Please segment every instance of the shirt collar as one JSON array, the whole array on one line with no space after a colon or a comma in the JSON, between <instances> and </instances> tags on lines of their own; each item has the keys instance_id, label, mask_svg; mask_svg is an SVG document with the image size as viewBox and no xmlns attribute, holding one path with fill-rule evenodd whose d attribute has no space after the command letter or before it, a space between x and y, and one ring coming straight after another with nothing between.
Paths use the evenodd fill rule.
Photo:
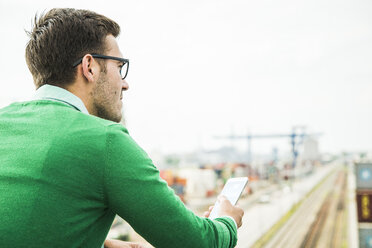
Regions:
<instances>
[{"instance_id":1,"label":"shirt collar","mask_svg":"<svg viewBox=\"0 0 372 248\"><path fill-rule=\"evenodd\" d=\"M61 102L71 106L80 111L84 113L89 115L89 113L81 99L67 90L64 89L60 87L47 84L45 84L36 90L36 92L33 98L35 100L49 100Z\"/></svg>"}]
</instances>

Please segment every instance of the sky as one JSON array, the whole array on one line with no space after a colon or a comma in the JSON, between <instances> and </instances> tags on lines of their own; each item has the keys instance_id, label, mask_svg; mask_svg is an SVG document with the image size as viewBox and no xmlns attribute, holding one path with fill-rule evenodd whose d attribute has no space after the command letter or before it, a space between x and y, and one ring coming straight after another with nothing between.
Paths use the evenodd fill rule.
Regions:
<instances>
[{"instance_id":1,"label":"sky","mask_svg":"<svg viewBox=\"0 0 372 248\"><path fill-rule=\"evenodd\" d=\"M127 126L131 135L146 151L181 152L199 149L212 149L231 144L228 140L213 138L219 136L231 135L289 133L295 125L306 126L307 133L322 133L319 142L321 152L360 151L372 151L372 96L372 2L368 0L315 0L309 1L287 0L200 0L178 1L171 0L115 1L46 1L42 0L26 1L14 0L10 1L0 0L0 74L0 108L14 101L23 101L32 97L35 89L23 55L28 38L24 30L31 30L31 21L36 13L41 13L54 7L67 7L89 9L105 15L116 21L123 28L118 43L125 58L130 59L130 69L127 79L130 89L124 95L124 109ZM290 149L288 139L253 140L252 147L253 152L270 152L274 145L284 152ZM244 150L244 141L234 143Z\"/></svg>"}]
</instances>

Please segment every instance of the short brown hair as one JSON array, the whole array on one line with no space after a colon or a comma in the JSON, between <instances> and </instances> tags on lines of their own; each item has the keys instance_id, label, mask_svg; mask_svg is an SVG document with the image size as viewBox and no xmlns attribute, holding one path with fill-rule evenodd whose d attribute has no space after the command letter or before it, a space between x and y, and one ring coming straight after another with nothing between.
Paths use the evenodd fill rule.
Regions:
<instances>
[{"instance_id":1,"label":"short brown hair","mask_svg":"<svg viewBox=\"0 0 372 248\"><path fill-rule=\"evenodd\" d=\"M35 15L34 25L31 32L27 32L30 38L29 42L27 43L25 55L28 67L33 77L37 89L44 84L61 85L65 85L73 82L76 76L76 68L71 67L74 62L88 53L105 53L105 39L107 35L119 36L120 30L120 26L112 20L104 16L88 10L83 10L68 8L54 8L39 17Z\"/></svg>"}]
</instances>

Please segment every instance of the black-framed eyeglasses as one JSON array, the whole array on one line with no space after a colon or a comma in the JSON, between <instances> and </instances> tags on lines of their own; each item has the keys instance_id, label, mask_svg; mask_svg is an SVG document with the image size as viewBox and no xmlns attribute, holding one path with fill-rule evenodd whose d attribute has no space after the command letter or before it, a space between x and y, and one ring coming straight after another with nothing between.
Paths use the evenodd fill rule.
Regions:
<instances>
[{"instance_id":1,"label":"black-framed eyeglasses","mask_svg":"<svg viewBox=\"0 0 372 248\"><path fill-rule=\"evenodd\" d=\"M97 54L91 54L93 58L108 59L110 59L122 62L123 64L120 68L120 74L123 81L126 77L128 73L129 67L129 60L127 59L116 57L103 55ZM74 62L72 66L75 67L81 63L83 58L82 58Z\"/></svg>"}]
</instances>

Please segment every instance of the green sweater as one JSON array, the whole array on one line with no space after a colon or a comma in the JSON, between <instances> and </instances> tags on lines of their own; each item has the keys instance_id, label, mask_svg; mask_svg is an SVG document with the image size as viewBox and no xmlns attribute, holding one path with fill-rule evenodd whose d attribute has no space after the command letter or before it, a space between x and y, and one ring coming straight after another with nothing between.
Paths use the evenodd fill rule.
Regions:
<instances>
[{"instance_id":1,"label":"green sweater","mask_svg":"<svg viewBox=\"0 0 372 248\"><path fill-rule=\"evenodd\" d=\"M145 152L136 144L122 125L82 113L72 107L62 103L48 100L36 100L27 102L15 103L0 110L0 247L101 247L116 214L124 219L143 237L155 247L235 247L237 239L237 232L234 222L228 218L218 218L214 221L196 216L193 212L186 208L182 202L159 176L159 172Z\"/></svg>"}]
</instances>

